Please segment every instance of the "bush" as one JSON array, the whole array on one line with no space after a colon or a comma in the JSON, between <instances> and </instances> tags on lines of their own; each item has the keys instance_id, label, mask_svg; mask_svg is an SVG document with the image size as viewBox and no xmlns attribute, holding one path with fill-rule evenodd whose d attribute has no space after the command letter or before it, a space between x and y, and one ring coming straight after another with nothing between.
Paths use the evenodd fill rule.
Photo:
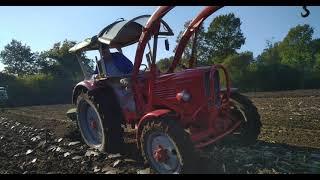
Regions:
<instances>
[{"instance_id":1,"label":"bush","mask_svg":"<svg viewBox=\"0 0 320 180\"><path fill-rule=\"evenodd\" d=\"M72 91L73 87L77 82L69 79L60 78L56 78L51 75L41 74L32 75L20 77L8 76L0 76L1 79L6 79L6 82L9 100L9 104L13 106L39 105L58 104L63 104L71 102Z\"/></svg>"}]
</instances>

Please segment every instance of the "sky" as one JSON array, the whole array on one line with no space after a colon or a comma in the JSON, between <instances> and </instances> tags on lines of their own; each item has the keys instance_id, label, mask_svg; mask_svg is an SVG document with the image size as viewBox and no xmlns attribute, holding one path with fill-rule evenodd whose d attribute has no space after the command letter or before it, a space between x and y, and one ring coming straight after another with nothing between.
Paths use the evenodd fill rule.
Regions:
<instances>
[{"instance_id":1,"label":"sky","mask_svg":"<svg viewBox=\"0 0 320 180\"><path fill-rule=\"evenodd\" d=\"M143 14L151 14L156 10L157 6L33 6L0 6L0 52L13 38L31 47L32 51L36 51L40 52L52 48L54 43L67 39L79 42L88 37L95 35L106 26L120 18L128 20ZM313 38L320 38L320 6L307 6L311 13L307 18L302 18L300 14L303 10L301 6L226 6L209 17L205 22L205 28L207 28L212 19L218 15L230 13L233 13L242 20L241 30L246 38L246 42L238 52L249 51L253 52L254 57L258 56L266 46L266 41L270 40L273 42L281 41L286 35L289 29L300 24L310 24L314 29L314 34ZM157 59L173 55L172 51L176 44L175 40L179 32L183 29L183 25L187 20L191 20L204 6L178 6L172 10L163 18L171 28L175 35L168 38L170 45L170 51L166 51L164 47L163 39L159 40ZM124 54L131 60L135 58L136 44L123 49ZM92 58L96 53L89 53L88 56ZM0 72L4 67L0 61Z\"/></svg>"}]
</instances>

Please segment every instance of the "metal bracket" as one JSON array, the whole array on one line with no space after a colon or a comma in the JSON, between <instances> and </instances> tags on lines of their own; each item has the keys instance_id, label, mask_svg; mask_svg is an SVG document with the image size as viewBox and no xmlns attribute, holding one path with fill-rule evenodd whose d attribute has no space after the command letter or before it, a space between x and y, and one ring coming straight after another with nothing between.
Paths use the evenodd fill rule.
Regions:
<instances>
[{"instance_id":1,"label":"metal bracket","mask_svg":"<svg viewBox=\"0 0 320 180\"><path fill-rule=\"evenodd\" d=\"M307 8L307 6L303 6L303 8L305 12L305 14L301 13L301 16L304 18L308 17L310 13L310 12Z\"/></svg>"}]
</instances>

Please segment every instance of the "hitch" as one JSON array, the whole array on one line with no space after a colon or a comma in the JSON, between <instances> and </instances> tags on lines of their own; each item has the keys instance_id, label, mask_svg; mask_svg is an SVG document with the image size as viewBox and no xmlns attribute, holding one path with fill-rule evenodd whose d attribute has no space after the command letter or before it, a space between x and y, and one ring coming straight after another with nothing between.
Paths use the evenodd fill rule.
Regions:
<instances>
[{"instance_id":1,"label":"hitch","mask_svg":"<svg viewBox=\"0 0 320 180\"><path fill-rule=\"evenodd\" d=\"M303 6L303 8L305 12L305 14L301 13L301 16L304 18L308 17L310 13L310 12L307 8L307 6Z\"/></svg>"}]
</instances>

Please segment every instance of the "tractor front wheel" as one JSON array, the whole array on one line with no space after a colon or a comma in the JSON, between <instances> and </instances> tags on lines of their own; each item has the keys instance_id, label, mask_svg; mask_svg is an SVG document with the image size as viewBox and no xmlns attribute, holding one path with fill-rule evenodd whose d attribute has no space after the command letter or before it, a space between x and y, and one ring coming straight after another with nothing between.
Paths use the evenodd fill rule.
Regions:
<instances>
[{"instance_id":1,"label":"tractor front wheel","mask_svg":"<svg viewBox=\"0 0 320 180\"><path fill-rule=\"evenodd\" d=\"M143 128L142 133L140 137L141 145L140 149L145 160L157 173L164 174L191 173L195 172L197 165L197 156L195 152L193 143L191 141L189 134L174 120L167 118L161 118L159 119L151 120L144 125Z\"/></svg>"}]
</instances>

